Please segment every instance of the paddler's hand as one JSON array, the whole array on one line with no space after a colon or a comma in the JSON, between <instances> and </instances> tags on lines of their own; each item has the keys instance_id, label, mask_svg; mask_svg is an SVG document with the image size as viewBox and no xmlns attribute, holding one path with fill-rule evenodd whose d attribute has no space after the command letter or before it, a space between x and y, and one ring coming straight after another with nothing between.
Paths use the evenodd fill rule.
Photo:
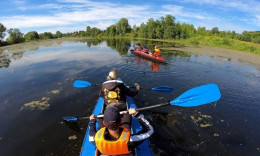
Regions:
<instances>
[{"instance_id":1,"label":"paddler's hand","mask_svg":"<svg viewBox=\"0 0 260 156\"><path fill-rule=\"evenodd\" d=\"M140 88L140 87L138 83L133 84L136 86L136 90L138 90L139 92Z\"/></svg>"},{"instance_id":2,"label":"paddler's hand","mask_svg":"<svg viewBox=\"0 0 260 156\"><path fill-rule=\"evenodd\" d=\"M89 118L91 119L89 120L96 119L96 117L93 113Z\"/></svg>"},{"instance_id":3,"label":"paddler's hand","mask_svg":"<svg viewBox=\"0 0 260 156\"><path fill-rule=\"evenodd\" d=\"M129 114L130 115L131 115L135 116L138 112L135 110L137 109L131 108L128 110Z\"/></svg>"}]
</instances>

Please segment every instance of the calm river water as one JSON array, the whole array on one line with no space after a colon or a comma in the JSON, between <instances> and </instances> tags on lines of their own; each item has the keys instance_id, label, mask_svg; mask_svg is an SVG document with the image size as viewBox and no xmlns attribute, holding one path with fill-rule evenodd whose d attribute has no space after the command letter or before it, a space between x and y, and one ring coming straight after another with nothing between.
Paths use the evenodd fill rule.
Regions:
<instances>
[{"instance_id":1,"label":"calm river water","mask_svg":"<svg viewBox=\"0 0 260 156\"><path fill-rule=\"evenodd\" d=\"M99 40L51 40L51 41L31 43L0 49L0 152L0 156L57 155L78 155L80 151L88 121L82 121L77 125L67 125L62 120L62 116L90 116L98 96L100 87L91 87L80 89L73 87L73 82L78 79L88 81L92 83L102 83L110 69L115 68L120 71L120 76L127 84L132 85L136 82L145 87L172 86L174 89L172 93L165 93L142 90L134 99L138 107L152 105L172 100L187 90L200 85L211 83L217 83L223 96L218 102L197 107L187 108L172 106L154 109L143 112L154 127L155 131L150 141L156 155L199 155L239 155L256 156L260 154L260 69L252 65L247 65L231 58L204 55L189 54L181 52L182 45L147 41L138 41L142 44L146 44L150 48L157 43L161 48L168 47L179 47L181 51L168 51L162 50L162 56L168 61L167 65L152 62L133 55L126 45L131 41L117 40L109 40L105 41Z\"/></svg>"}]
</instances>

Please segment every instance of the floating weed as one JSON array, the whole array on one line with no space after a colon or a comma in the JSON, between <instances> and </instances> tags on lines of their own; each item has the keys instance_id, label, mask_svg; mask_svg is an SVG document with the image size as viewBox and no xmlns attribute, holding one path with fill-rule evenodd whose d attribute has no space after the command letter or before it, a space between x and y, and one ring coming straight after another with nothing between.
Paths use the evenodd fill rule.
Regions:
<instances>
[{"instance_id":1,"label":"floating weed","mask_svg":"<svg viewBox=\"0 0 260 156\"><path fill-rule=\"evenodd\" d=\"M73 140L77 139L76 135L72 135L74 136L69 136L68 138L69 140Z\"/></svg>"},{"instance_id":2,"label":"floating weed","mask_svg":"<svg viewBox=\"0 0 260 156\"><path fill-rule=\"evenodd\" d=\"M42 97L42 101L49 101L51 99L48 97Z\"/></svg>"},{"instance_id":3,"label":"floating weed","mask_svg":"<svg viewBox=\"0 0 260 156\"><path fill-rule=\"evenodd\" d=\"M209 127L213 125L211 124L200 124L200 127L204 128L205 127Z\"/></svg>"},{"instance_id":4,"label":"floating weed","mask_svg":"<svg viewBox=\"0 0 260 156\"><path fill-rule=\"evenodd\" d=\"M190 116L192 120L196 123L200 122L202 119L203 118L199 117L195 118L194 116Z\"/></svg>"},{"instance_id":5,"label":"floating weed","mask_svg":"<svg viewBox=\"0 0 260 156\"><path fill-rule=\"evenodd\" d=\"M49 93L54 94L59 94L60 92L60 90L52 90L54 91L50 91Z\"/></svg>"},{"instance_id":6,"label":"floating weed","mask_svg":"<svg viewBox=\"0 0 260 156\"><path fill-rule=\"evenodd\" d=\"M43 100L39 101L33 101L25 104L21 107L20 111L24 110L22 109L27 109L32 111L33 110L45 110L49 108L50 104L48 104L48 101L51 99L47 97L43 97L41 99Z\"/></svg>"},{"instance_id":7,"label":"floating weed","mask_svg":"<svg viewBox=\"0 0 260 156\"><path fill-rule=\"evenodd\" d=\"M206 123L207 120L212 119L212 117L208 115L202 114L201 115L201 111L200 113L199 111L197 116L190 116L191 118L194 122L195 123L198 125L200 125L200 127L204 127L203 128L205 127L209 127L213 125L210 123Z\"/></svg>"},{"instance_id":8,"label":"floating weed","mask_svg":"<svg viewBox=\"0 0 260 156\"><path fill-rule=\"evenodd\" d=\"M212 117L208 115L200 115L204 118L212 119Z\"/></svg>"}]
</instances>

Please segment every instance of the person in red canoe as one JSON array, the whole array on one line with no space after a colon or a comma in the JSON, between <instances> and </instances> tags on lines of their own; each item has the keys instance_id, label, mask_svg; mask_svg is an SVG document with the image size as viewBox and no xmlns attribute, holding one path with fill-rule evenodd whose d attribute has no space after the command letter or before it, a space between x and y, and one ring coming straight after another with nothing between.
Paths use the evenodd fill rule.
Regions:
<instances>
[{"instance_id":1,"label":"person in red canoe","mask_svg":"<svg viewBox=\"0 0 260 156\"><path fill-rule=\"evenodd\" d=\"M137 46L137 50L139 51L143 50L142 46L139 44Z\"/></svg>"},{"instance_id":2,"label":"person in red canoe","mask_svg":"<svg viewBox=\"0 0 260 156\"><path fill-rule=\"evenodd\" d=\"M152 55L155 56L161 56L161 51L157 48L159 47L155 46L153 52L152 50Z\"/></svg>"},{"instance_id":3,"label":"person in red canoe","mask_svg":"<svg viewBox=\"0 0 260 156\"><path fill-rule=\"evenodd\" d=\"M148 138L152 135L154 131L153 128L147 120L145 119L143 114L139 114L135 109L131 108L129 109L129 113L126 113L137 119L137 120L143 128L142 130L135 134L131 134L131 132L126 128L122 125L123 126L120 126L121 122L121 119L119 111L117 108L112 106L107 108L104 113L104 119L103 123L104 127L100 129L96 132L96 119L94 115L90 115L90 122L89 141L94 144L102 156L116 156L120 155L129 156L133 156L133 153L136 147L140 145L144 140Z\"/></svg>"}]
</instances>

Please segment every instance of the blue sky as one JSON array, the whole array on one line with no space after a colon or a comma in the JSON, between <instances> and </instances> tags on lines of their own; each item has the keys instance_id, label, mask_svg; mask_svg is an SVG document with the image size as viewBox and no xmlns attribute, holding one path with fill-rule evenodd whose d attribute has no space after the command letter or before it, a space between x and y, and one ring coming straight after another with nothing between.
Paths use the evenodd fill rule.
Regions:
<instances>
[{"instance_id":1,"label":"blue sky","mask_svg":"<svg viewBox=\"0 0 260 156\"><path fill-rule=\"evenodd\" d=\"M103 29L117 22L121 18L127 18L132 27L135 23L138 27L142 22L146 22L150 18L157 19L168 14L175 16L177 22L192 24L197 28L199 26L205 26L207 30L217 26L221 30L234 30L239 33L241 33L245 30L250 31L260 31L260 0L180 0L144 0L140 1L134 0L129 1L127 0L47 0L11 0L7 1L1 0L0 5L0 21L7 29L12 28L19 28L22 33L26 33L30 31L36 31L39 33L46 32L50 32L54 33L59 30L64 33L74 31L85 30L87 26L96 27Z\"/></svg>"}]
</instances>

